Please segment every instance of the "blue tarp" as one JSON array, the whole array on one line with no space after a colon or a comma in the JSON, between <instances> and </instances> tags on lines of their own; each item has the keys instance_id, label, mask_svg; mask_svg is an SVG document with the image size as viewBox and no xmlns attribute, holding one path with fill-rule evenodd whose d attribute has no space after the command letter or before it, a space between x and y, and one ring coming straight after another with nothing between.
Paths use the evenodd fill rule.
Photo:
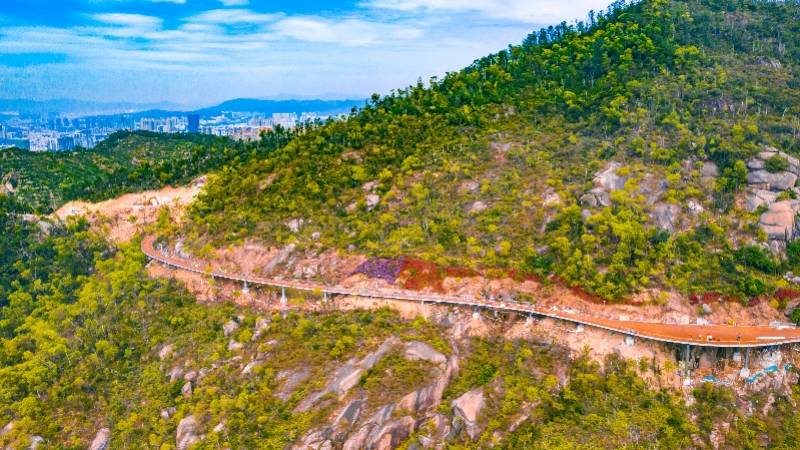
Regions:
<instances>
[{"instance_id":1,"label":"blue tarp","mask_svg":"<svg viewBox=\"0 0 800 450\"><path fill-rule=\"evenodd\" d=\"M756 381L759 378L765 375L764 374L763 372L758 372L753 375L745 379L747 383L752 383Z\"/></svg>"},{"instance_id":2,"label":"blue tarp","mask_svg":"<svg viewBox=\"0 0 800 450\"><path fill-rule=\"evenodd\" d=\"M715 376L708 375L703 378L703 379L704 382L717 383L721 382L714 377Z\"/></svg>"},{"instance_id":3,"label":"blue tarp","mask_svg":"<svg viewBox=\"0 0 800 450\"><path fill-rule=\"evenodd\" d=\"M777 365L773 364L764 369L765 374L766 373L771 373L779 371Z\"/></svg>"}]
</instances>

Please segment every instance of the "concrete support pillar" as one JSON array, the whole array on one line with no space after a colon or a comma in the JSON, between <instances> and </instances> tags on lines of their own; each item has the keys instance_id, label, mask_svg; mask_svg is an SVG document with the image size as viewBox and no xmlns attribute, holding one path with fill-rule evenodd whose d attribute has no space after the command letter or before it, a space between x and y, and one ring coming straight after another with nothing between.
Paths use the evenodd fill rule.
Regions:
<instances>
[{"instance_id":1,"label":"concrete support pillar","mask_svg":"<svg viewBox=\"0 0 800 450\"><path fill-rule=\"evenodd\" d=\"M742 367L749 369L749 353L750 349L749 348L745 348L744 361L744 366Z\"/></svg>"},{"instance_id":2,"label":"concrete support pillar","mask_svg":"<svg viewBox=\"0 0 800 450\"><path fill-rule=\"evenodd\" d=\"M242 292L244 293L248 293L249 291L249 289L247 281L244 281L243 289Z\"/></svg>"},{"instance_id":3,"label":"concrete support pillar","mask_svg":"<svg viewBox=\"0 0 800 450\"><path fill-rule=\"evenodd\" d=\"M286 305L288 302L285 291L285 288L281 288L281 298L280 300L282 305Z\"/></svg>"},{"instance_id":4,"label":"concrete support pillar","mask_svg":"<svg viewBox=\"0 0 800 450\"><path fill-rule=\"evenodd\" d=\"M691 367L691 346L688 344L686 344L685 349L684 359L685 363L686 376L688 377L690 373Z\"/></svg>"}]
</instances>

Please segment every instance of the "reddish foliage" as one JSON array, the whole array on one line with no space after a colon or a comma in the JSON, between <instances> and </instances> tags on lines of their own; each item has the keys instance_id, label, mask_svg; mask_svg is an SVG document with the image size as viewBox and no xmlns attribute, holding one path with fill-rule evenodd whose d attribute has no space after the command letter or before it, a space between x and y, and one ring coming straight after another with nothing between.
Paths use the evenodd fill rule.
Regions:
<instances>
[{"instance_id":1,"label":"reddish foliage","mask_svg":"<svg viewBox=\"0 0 800 450\"><path fill-rule=\"evenodd\" d=\"M446 277L455 278L467 278L476 276L479 274L475 270L465 267L458 267L453 266L445 268L445 273Z\"/></svg>"},{"instance_id":2,"label":"reddish foliage","mask_svg":"<svg viewBox=\"0 0 800 450\"><path fill-rule=\"evenodd\" d=\"M594 294L588 292L579 287L570 285L567 281L560 277L552 274L549 278L552 282L565 287L571 291L575 295L585 301L598 304L604 304L607 302L602 298Z\"/></svg>"},{"instance_id":3,"label":"reddish foliage","mask_svg":"<svg viewBox=\"0 0 800 450\"><path fill-rule=\"evenodd\" d=\"M789 288L780 288L775 292L774 297L779 300L792 300L800 298L800 290L797 290Z\"/></svg>"},{"instance_id":4,"label":"reddish foliage","mask_svg":"<svg viewBox=\"0 0 800 450\"><path fill-rule=\"evenodd\" d=\"M695 305L700 303L705 304L716 302L724 299L720 293L716 292L706 292L701 294L694 293L689 296L689 304ZM724 300L730 300L728 297Z\"/></svg>"},{"instance_id":5,"label":"reddish foliage","mask_svg":"<svg viewBox=\"0 0 800 450\"><path fill-rule=\"evenodd\" d=\"M444 292L443 281L443 272L436 264L418 259L406 258L403 262L403 266L400 272L398 279L402 287L406 289L420 291L426 289L430 289L435 292Z\"/></svg>"}]
</instances>

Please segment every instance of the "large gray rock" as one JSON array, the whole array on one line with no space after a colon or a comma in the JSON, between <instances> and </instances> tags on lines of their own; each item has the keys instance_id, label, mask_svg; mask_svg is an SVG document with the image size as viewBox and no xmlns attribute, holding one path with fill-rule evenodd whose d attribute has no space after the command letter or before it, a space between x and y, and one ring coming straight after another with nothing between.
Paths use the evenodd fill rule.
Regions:
<instances>
[{"instance_id":1,"label":"large gray rock","mask_svg":"<svg viewBox=\"0 0 800 450\"><path fill-rule=\"evenodd\" d=\"M162 347L159 351L159 358L160 360L164 360L168 358L172 355L174 347L174 345L172 344L167 344Z\"/></svg>"},{"instance_id":2,"label":"large gray rock","mask_svg":"<svg viewBox=\"0 0 800 450\"><path fill-rule=\"evenodd\" d=\"M357 421L365 401L362 399L356 399L349 402L345 407L338 415L334 422L334 426L346 425L348 427L352 426Z\"/></svg>"},{"instance_id":3,"label":"large gray rock","mask_svg":"<svg viewBox=\"0 0 800 450\"><path fill-rule=\"evenodd\" d=\"M702 178L708 179L717 177L719 175L719 171L718 166L714 163L710 161L705 161L699 169L699 172Z\"/></svg>"},{"instance_id":4,"label":"large gray rock","mask_svg":"<svg viewBox=\"0 0 800 450\"><path fill-rule=\"evenodd\" d=\"M39 446L45 442L44 438L40 436L35 435L30 437L30 444L27 449L30 450L36 450Z\"/></svg>"},{"instance_id":5,"label":"large gray rock","mask_svg":"<svg viewBox=\"0 0 800 450\"><path fill-rule=\"evenodd\" d=\"M414 341L406 343L405 358L409 360L425 360L437 364L443 364L447 362L447 358L441 353L432 348L431 346L426 343L418 341Z\"/></svg>"},{"instance_id":6,"label":"large gray rock","mask_svg":"<svg viewBox=\"0 0 800 450\"><path fill-rule=\"evenodd\" d=\"M795 219L797 211L797 202L794 202L786 200L772 204L767 211L762 214L759 221L759 225L766 233L771 240L779 240L784 241L793 239L796 233L796 224Z\"/></svg>"},{"instance_id":7,"label":"large gray rock","mask_svg":"<svg viewBox=\"0 0 800 450\"><path fill-rule=\"evenodd\" d=\"M176 432L176 444L177 450L185 450L201 440L202 438L197 435L197 426L198 426L196 418L192 415L185 417L178 424Z\"/></svg>"},{"instance_id":8,"label":"large gray rock","mask_svg":"<svg viewBox=\"0 0 800 450\"><path fill-rule=\"evenodd\" d=\"M381 344L377 350L369 354L360 361L356 361L352 360L336 370L333 377L323 389L313 393L301 401L295 409L298 413L307 411L323 397L329 394L335 394L338 398L342 396L358 383L363 373L371 368L396 345L400 343L399 339L393 336L389 338Z\"/></svg>"},{"instance_id":9,"label":"large gray rock","mask_svg":"<svg viewBox=\"0 0 800 450\"><path fill-rule=\"evenodd\" d=\"M580 201L583 206L588 208L605 207L610 206L611 200L609 192L601 188L593 188L587 193L580 197Z\"/></svg>"},{"instance_id":10,"label":"large gray rock","mask_svg":"<svg viewBox=\"0 0 800 450\"><path fill-rule=\"evenodd\" d=\"M224 336L229 336L235 332L239 327L239 323L233 320L230 320L223 325L223 330Z\"/></svg>"},{"instance_id":11,"label":"large gray rock","mask_svg":"<svg viewBox=\"0 0 800 450\"><path fill-rule=\"evenodd\" d=\"M767 147L766 149L758 154L757 159L765 162L776 155L782 158L787 161L788 165L788 170L796 175L800 176L800 160L781 151L773 147Z\"/></svg>"},{"instance_id":12,"label":"large gray rock","mask_svg":"<svg viewBox=\"0 0 800 450\"><path fill-rule=\"evenodd\" d=\"M595 185L607 191L610 191L623 189L629 177L617 175L617 171L623 166L619 163L615 162L611 162L601 171L596 174L594 178Z\"/></svg>"},{"instance_id":13,"label":"large gray rock","mask_svg":"<svg viewBox=\"0 0 800 450\"><path fill-rule=\"evenodd\" d=\"M768 207L774 203L777 199L778 193L766 190L756 189L750 192L747 198L747 202L746 207L749 212L755 212L759 207L764 206Z\"/></svg>"},{"instance_id":14,"label":"large gray rock","mask_svg":"<svg viewBox=\"0 0 800 450\"><path fill-rule=\"evenodd\" d=\"M332 444L330 438L333 430L329 427L323 427L323 428L309 432L301 441L299 444L294 446L293 449L300 450L317 450L332 449Z\"/></svg>"},{"instance_id":15,"label":"large gray rock","mask_svg":"<svg viewBox=\"0 0 800 450\"><path fill-rule=\"evenodd\" d=\"M484 210L488 207L485 202L481 201L474 201L476 202L472 203L468 210L468 213L473 214L471 213L476 213L480 212Z\"/></svg>"},{"instance_id":16,"label":"large gray rock","mask_svg":"<svg viewBox=\"0 0 800 450\"><path fill-rule=\"evenodd\" d=\"M773 191L783 191L795 186L798 177L796 174L789 172L781 172L771 173L765 170L757 170L749 173L748 172L747 179L748 184L760 186Z\"/></svg>"},{"instance_id":17,"label":"large gray rock","mask_svg":"<svg viewBox=\"0 0 800 450\"><path fill-rule=\"evenodd\" d=\"M13 430L14 426L15 425L13 420L7 423L1 430L0 428L0 437L1 437L9 433Z\"/></svg>"},{"instance_id":18,"label":"large gray rock","mask_svg":"<svg viewBox=\"0 0 800 450\"><path fill-rule=\"evenodd\" d=\"M484 393L482 387L474 390L467 392L452 402L452 405L455 416L462 422L470 439L474 440L479 437L482 431L478 421L480 413L485 405Z\"/></svg>"},{"instance_id":19,"label":"large gray rock","mask_svg":"<svg viewBox=\"0 0 800 450\"><path fill-rule=\"evenodd\" d=\"M376 194L368 194L366 197L366 207L368 211L369 211L373 209L377 206L380 201L380 197Z\"/></svg>"},{"instance_id":20,"label":"large gray rock","mask_svg":"<svg viewBox=\"0 0 800 450\"><path fill-rule=\"evenodd\" d=\"M377 431L373 432L371 437L366 447L371 450L390 450L396 448L410 436L414 431L416 422L413 417L406 416L399 419L388 422L382 425Z\"/></svg>"},{"instance_id":21,"label":"large gray rock","mask_svg":"<svg viewBox=\"0 0 800 450\"><path fill-rule=\"evenodd\" d=\"M659 228L673 232L677 223L680 212L680 207L674 204L662 203L656 205L653 210L653 218L656 224Z\"/></svg>"},{"instance_id":22,"label":"large gray rock","mask_svg":"<svg viewBox=\"0 0 800 450\"><path fill-rule=\"evenodd\" d=\"M290 371L288 370L279 372L276 377L280 381L284 381L277 393L277 397L283 401L286 401L300 384L304 382L310 375L310 371L306 368L296 371Z\"/></svg>"},{"instance_id":23,"label":"large gray rock","mask_svg":"<svg viewBox=\"0 0 800 450\"><path fill-rule=\"evenodd\" d=\"M259 338L267 332L270 326L271 322L268 318L259 317L256 321L252 338L251 340L254 341L258 340Z\"/></svg>"},{"instance_id":24,"label":"large gray rock","mask_svg":"<svg viewBox=\"0 0 800 450\"><path fill-rule=\"evenodd\" d=\"M434 448L434 446L445 441L450 433L452 429L447 418L444 414L438 413L428 419L420 428L419 442L423 448L427 449Z\"/></svg>"},{"instance_id":25,"label":"large gray rock","mask_svg":"<svg viewBox=\"0 0 800 450\"><path fill-rule=\"evenodd\" d=\"M367 424L359 429L358 431L350 436L342 446L342 450L363 450L367 448L367 443L370 435L375 427L375 424Z\"/></svg>"},{"instance_id":26,"label":"large gray rock","mask_svg":"<svg viewBox=\"0 0 800 450\"><path fill-rule=\"evenodd\" d=\"M88 450L107 450L110 442L111 433L109 428L101 428L96 434Z\"/></svg>"},{"instance_id":27,"label":"large gray rock","mask_svg":"<svg viewBox=\"0 0 800 450\"><path fill-rule=\"evenodd\" d=\"M454 354L447 363L445 370L433 383L406 395L397 403L397 408L412 413L416 413L434 408L440 404L444 391L458 370L458 357Z\"/></svg>"}]
</instances>

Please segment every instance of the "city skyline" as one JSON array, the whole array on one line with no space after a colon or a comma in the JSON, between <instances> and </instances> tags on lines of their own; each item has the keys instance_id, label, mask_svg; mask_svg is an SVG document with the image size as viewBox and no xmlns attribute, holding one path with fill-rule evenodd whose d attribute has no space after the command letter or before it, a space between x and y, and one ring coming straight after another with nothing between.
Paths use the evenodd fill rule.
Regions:
<instances>
[{"instance_id":1,"label":"city skyline","mask_svg":"<svg viewBox=\"0 0 800 450\"><path fill-rule=\"evenodd\" d=\"M480 3L464 0L364 0L341 2L306 2L233 0L5 0L0 23L0 98L22 98L40 100L63 98L98 101L169 102L194 107L239 97L282 98L364 98L375 92L383 94L416 81L460 69L482 55L500 50L509 42L520 42L532 30L564 21L583 20L587 11L605 9L608 0L583 0L572 2L508 0L488 0Z\"/></svg>"}]
</instances>

